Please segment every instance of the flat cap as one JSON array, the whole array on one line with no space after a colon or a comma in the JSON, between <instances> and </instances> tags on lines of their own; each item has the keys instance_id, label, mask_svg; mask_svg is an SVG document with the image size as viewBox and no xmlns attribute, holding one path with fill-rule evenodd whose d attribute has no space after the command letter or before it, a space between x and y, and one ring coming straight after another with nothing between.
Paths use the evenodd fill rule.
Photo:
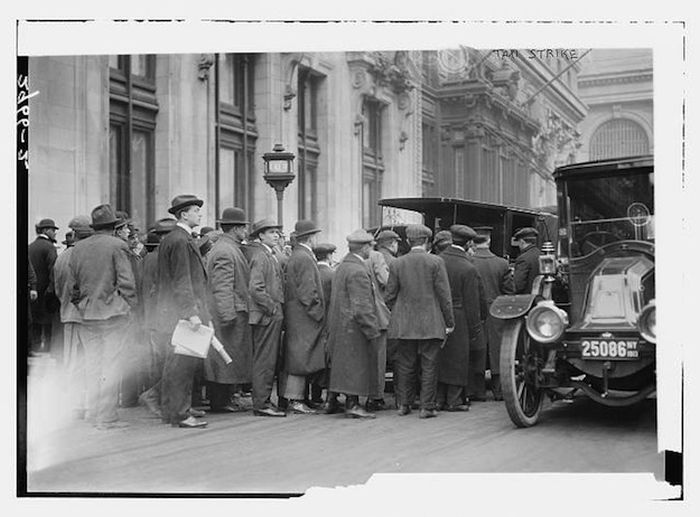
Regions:
<instances>
[{"instance_id":1,"label":"flat cap","mask_svg":"<svg viewBox=\"0 0 700 517\"><path fill-rule=\"evenodd\" d=\"M408 239L412 239L423 238L423 237L428 238L432 237L432 231L426 226L422 224L409 224L406 228L406 235Z\"/></svg>"},{"instance_id":2,"label":"flat cap","mask_svg":"<svg viewBox=\"0 0 700 517\"><path fill-rule=\"evenodd\" d=\"M491 226L479 226L477 227L473 227L473 229L477 234L478 235L490 235L493 231L493 227Z\"/></svg>"},{"instance_id":3,"label":"flat cap","mask_svg":"<svg viewBox=\"0 0 700 517\"><path fill-rule=\"evenodd\" d=\"M450 231L454 239L466 241L472 240L476 236L476 232L470 227L465 225L455 224L450 227Z\"/></svg>"},{"instance_id":4,"label":"flat cap","mask_svg":"<svg viewBox=\"0 0 700 517\"><path fill-rule=\"evenodd\" d=\"M517 230L513 236L513 238L518 239L530 237L536 237L540 234L535 228L531 227L525 227Z\"/></svg>"},{"instance_id":5,"label":"flat cap","mask_svg":"<svg viewBox=\"0 0 700 517\"><path fill-rule=\"evenodd\" d=\"M481 244L486 243L489 239L489 235L485 234L477 234L473 239L474 244Z\"/></svg>"},{"instance_id":6,"label":"flat cap","mask_svg":"<svg viewBox=\"0 0 700 517\"><path fill-rule=\"evenodd\" d=\"M313 252L316 254L321 254L323 255L335 252L337 248L334 244L330 243L320 243L313 248Z\"/></svg>"},{"instance_id":7,"label":"flat cap","mask_svg":"<svg viewBox=\"0 0 700 517\"><path fill-rule=\"evenodd\" d=\"M374 241L374 237L363 229L356 230L346 237L347 241L351 243L370 243Z\"/></svg>"},{"instance_id":8,"label":"flat cap","mask_svg":"<svg viewBox=\"0 0 700 517\"><path fill-rule=\"evenodd\" d=\"M377 235L376 240L377 242L381 242L389 240L400 240L400 236L395 232L391 230L383 230Z\"/></svg>"},{"instance_id":9,"label":"flat cap","mask_svg":"<svg viewBox=\"0 0 700 517\"><path fill-rule=\"evenodd\" d=\"M448 243L452 243L452 236L451 232L446 230L443 230L436 233L434 238L433 240L434 244Z\"/></svg>"}]
</instances>

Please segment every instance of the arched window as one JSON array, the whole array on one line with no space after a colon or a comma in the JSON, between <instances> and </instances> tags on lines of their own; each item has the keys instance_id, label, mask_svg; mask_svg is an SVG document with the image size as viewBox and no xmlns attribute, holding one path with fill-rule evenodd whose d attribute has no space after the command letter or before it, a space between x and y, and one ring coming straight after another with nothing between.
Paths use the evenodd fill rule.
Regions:
<instances>
[{"instance_id":1,"label":"arched window","mask_svg":"<svg viewBox=\"0 0 700 517\"><path fill-rule=\"evenodd\" d=\"M628 119L613 119L601 125L594 133L591 138L590 145L590 159L593 160L623 157L646 154L649 152L649 143L645 130L637 123Z\"/></svg>"}]
</instances>

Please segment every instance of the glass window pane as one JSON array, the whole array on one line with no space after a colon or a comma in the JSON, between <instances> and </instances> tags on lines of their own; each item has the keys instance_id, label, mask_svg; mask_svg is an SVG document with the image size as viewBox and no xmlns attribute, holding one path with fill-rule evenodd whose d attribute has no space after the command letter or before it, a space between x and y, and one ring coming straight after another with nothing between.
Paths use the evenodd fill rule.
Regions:
<instances>
[{"instance_id":1,"label":"glass window pane","mask_svg":"<svg viewBox=\"0 0 700 517\"><path fill-rule=\"evenodd\" d=\"M148 77L147 55L142 54L140 55L131 55L131 74L142 77Z\"/></svg>"},{"instance_id":2,"label":"glass window pane","mask_svg":"<svg viewBox=\"0 0 700 517\"><path fill-rule=\"evenodd\" d=\"M119 69L119 56L117 55L110 55L108 56L109 66L110 68Z\"/></svg>"},{"instance_id":3,"label":"glass window pane","mask_svg":"<svg viewBox=\"0 0 700 517\"><path fill-rule=\"evenodd\" d=\"M237 153L232 149L221 147L220 152L219 190L218 197L220 211L227 207L234 207L234 201L235 179Z\"/></svg>"},{"instance_id":4,"label":"glass window pane","mask_svg":"<svg viewBox=\"0 0 700 517\"><path fill-rule=\"evenodd\" d=\"M219 63L221 67L221 71L219 75L219 93L221 102L232 104L234 103L234 78L235 74L234 67L234 56L231 54L224 54L219 56Z\"/></svg>"},{"instance_id":5,"label":"glass window pane","mask_svg":"<svg viewBox=\"0 0 700 517\"><path fill-rule=\"evenodd\" d=\"M151 194L148 176L150 173L150 167L152 151L152 134L146 131L134 130L132 133L132 166L130 182L131 202L128 211L137 228L144 230L149 223L148 204L148 200Z\"/></svg>"}]
</instances>

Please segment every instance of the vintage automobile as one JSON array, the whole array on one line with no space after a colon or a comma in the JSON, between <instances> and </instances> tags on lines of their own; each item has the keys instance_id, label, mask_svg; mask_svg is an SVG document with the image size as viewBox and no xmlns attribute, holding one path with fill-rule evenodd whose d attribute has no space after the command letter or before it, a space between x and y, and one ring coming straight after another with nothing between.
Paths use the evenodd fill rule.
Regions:
<instances>
[{"instance_id":1,"label":"vintage automobile","mask_svg":"<svg viewBox=\"0 0 700 517\"><path fill-rule=\"evenodd\" d=\"M645 156L583 163L560 167L553 173L557 188L559 223L557 244L546 243L539 258L540 272L530 294L503 296L496 299L490 309L490 315L503 321L500 370L504 400L510 418L517 427L530 427L538 421L546 394L551 400L570 399L581 393L601 404L618 407L636 404L653 394L656 388L655 359L656 327L655 303L654 200L653 157ZM553 291L553 285L564 285L564 290Z\"/></svg>"},{"instance_id":2,"label":"vintage automobile","mask_svg":"<svg viewBox=\"0 0 700 517\"><path fill-rule=\"evenodd\" d=\"M555 208L530 209L454 198L435 197L431 198L415 197L387 198L378 201L383 211L388 208L394 208L412 211L422 214L424 224L436 232L449 229L452 224L464 224L472 227L491 226L491 251L499 256L509 259L514 259L519 251L512 241L514 231L522 227L535 227L539 230L541 242L554 238L557 227ZM409 250L405 235L405 224L400 225L385 225L369 229L370 233L376 234L383 229L392 229L400 235L399 256Z\"/></svg>"}]
</instances>

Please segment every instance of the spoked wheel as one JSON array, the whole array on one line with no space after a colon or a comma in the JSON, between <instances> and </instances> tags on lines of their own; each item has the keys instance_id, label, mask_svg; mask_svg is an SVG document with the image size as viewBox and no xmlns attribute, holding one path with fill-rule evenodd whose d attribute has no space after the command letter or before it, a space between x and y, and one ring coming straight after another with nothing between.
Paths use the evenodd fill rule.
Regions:
<instances>
[{"instance_id":1,"label":"spoked wheel","mask_svg":"<svg viewBox=\"0 0 700 517\"><path fill-rule=\"evenodd\" d=\"M517 427L531 427L537 422L543 402L544 390L536 388L536 378L538 371L536 359L532 354L530 337L525 329L523 318L505 321L501 344L500 369L504 401L510 418Z\"/></svg>"}]
</instances>

